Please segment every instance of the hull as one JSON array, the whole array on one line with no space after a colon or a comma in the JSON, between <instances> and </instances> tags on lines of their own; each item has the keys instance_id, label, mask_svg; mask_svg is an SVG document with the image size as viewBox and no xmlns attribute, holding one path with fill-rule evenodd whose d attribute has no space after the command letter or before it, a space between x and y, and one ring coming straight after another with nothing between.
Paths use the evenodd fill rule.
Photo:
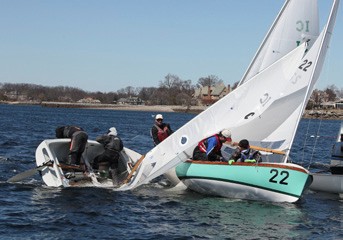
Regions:
<instances>
[{"instance_id":1,"label":"hull","mask_svg":"<svg viewBox=\"0 0 343 240\"><path fill-rule=\"evenodd\" d=\"M186 186L192 190L204 194L232 198L278 202L296 202L302 195L305 188L311 183L312 179L307 170L300 166L294 164L280 163L261 163L257 164L245 163L235 163L231 165L223 162L188 161L179 165L176 169L177 175Z\"/></svg>"},{"instance_id":2,"label":"hull","mask_svg":"<svg viewBox=\"0 0 343 240\"><path fill-rule=\"evenodd\" d=\"M63 164L66 162L69 151L70 139L48 139L50 140L45 140L37 147L35 156L37 166L40 166L48 162L50 162L47 166L40 171L40 173L44 182L47 186L56 187L85 186L94 186L94 179L85 175L81 172L76 172L74 178L68 180L64 175L65 173L62 168ZM121 160L119 166L120 172L130 172L130 166L136 162L141 156L140 154L125 147L121 155ZM92 164L94 158L103 152L104 150L103 146L99 143L89 139L87 145L82 157ZM112 180L101 176L98 174L96 175L97 181L97 186L104 187L113 187Z\"/></svg>"},{"instance_id":3,"label":"hull","mask_svg":"<svg viewBox=\"0 0 343 240\"><path fill-rule=\"evenodd\" d=\"M324 192L331 193L343 194L343 175L337 175L329 173L315 173L311 174L313 177L313 181L309 188L314 191Z\"/></svg>"},{"instance_id":4,"label":"hull","mask_svg":"<svg viewBox=\"0 0 343 240\"><path fill-rule=\"evenodd\" d=\"M313 177L313 181L310 187L311 190L320 192L335 193L339 194L341 196L343 193L343 123L342 121L340 130L337 138L337 142L333 145L332 152L332 158L330 166L330 172L324 173L310 173Z\"/></svg>"}]
</instances>

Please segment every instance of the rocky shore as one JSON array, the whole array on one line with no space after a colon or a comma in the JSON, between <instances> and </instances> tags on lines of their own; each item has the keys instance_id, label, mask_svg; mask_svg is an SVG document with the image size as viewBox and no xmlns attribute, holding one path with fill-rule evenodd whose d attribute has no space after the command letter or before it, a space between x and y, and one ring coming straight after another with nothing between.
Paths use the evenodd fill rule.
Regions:
<instances>
[{"instance_id":1,"label":"rocky shore","mask_svg":"<svg viewBox=\"0 0 343 240\"><path fill-rule=\"evenodd\" d=\"M55 102L45 102L39 103L25 102L1 102L6 104L21 105L40 105L44 107L67 108L77 108L100 109L114 110L135 111L163 112L175 112L194 113L196 114L201 112L207 108L207 106L189 106L167 105L155 105L151 106L143 105L131 105L109 104L101 104L79 103ZM326 109L322 110L306 110L302 118L314 119L318 119L343 120L343 109Z\"/></svg>"}]
</instances>

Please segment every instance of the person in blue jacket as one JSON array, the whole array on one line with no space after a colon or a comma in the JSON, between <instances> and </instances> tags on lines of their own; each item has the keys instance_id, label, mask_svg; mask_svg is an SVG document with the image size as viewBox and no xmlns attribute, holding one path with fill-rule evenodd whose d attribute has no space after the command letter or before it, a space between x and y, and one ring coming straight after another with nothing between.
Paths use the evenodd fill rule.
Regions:
<instances>
[{"instance_id":1,"label":"person in blue jacket","mask_svg":"<svg viewBox=\"0 0 343 240\"><path fill-rule=\"evenodd\" d=\"M219 133L212 136L204 139L200 141L193 151L193 155L192 159L195 160L216 161L223 161L223 159L221 151L222 146L224 142L232 142L231 135L231 131L228 129L224 129Z\"/></svg>"},{"instance_id":2,"label":"person in blue jacket","mask_svg":"<svg viewBox=\"0 0 343 240\"><path fill-rule=\"evenodd\" d=\"M246 139L242 139L238 144L238 146L236 150L231 156L228 162L230 165L235 162L241 162L252 163L261 162L262 160L262 158L260 152L252 149L250 147L249 141Z\"/></svg>"}]
</instances>

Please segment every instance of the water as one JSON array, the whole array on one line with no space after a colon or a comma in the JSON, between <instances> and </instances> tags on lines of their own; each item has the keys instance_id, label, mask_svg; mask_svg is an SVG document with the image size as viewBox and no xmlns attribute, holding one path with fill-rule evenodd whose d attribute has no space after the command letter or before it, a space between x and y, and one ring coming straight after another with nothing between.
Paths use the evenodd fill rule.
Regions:
<instances>
[{"instance_id":1,"label":"water","mask_svg":"<svg viewBox=\"0 0 343 240\"><path fill-rule=\"evenodd\" d=\"M35 149L43 139L54 138L54 130L59 125L76 124L85 128L91 140L111 127L115 125L126 147L144 154L153 146L149 134L155 112L139 112L99 110L44 108L37 106L18 106L0 105L0 239L343 239L343 202L336 195L307 192L300 201L294 204L276 204L205 196L188 191L166 189L157 182L130 192L115 192L108 189L90 188L76 188L62 189L46 187L38 174L21 183L9 184L5 181L18 173L35 167ZM330 162L330 151L340 127L340 121L302 120L295 141L291 156L295 162L317 171L327 168ZM175 113L163 113L166 122L170 122L174 131L195 116L191 114Z\"/></svg>"}]
</instances>

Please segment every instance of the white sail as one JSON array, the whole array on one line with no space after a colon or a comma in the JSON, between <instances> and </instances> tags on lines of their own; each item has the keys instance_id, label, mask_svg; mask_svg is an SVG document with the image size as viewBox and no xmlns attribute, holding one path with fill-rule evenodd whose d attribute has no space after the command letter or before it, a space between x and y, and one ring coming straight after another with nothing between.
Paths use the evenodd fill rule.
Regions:
<instances>
[{"instance_id":1,"label":"white sail","mask_svg":"<svg viewBox=\"0 0 343 240\"><path fill-rule=\"evenodd\" d=\"M252 77L288 53L303 42L308 42L310 48L319 34L319 22L317 1L311 0L299 0L301 1L287 0L272 25L244 75L239 84L240 85L247 81Z\"/></svg>"},{"instance_id":2,"label":"white sail","mask_svg":"<svg viewBox=\"0 0 343 240\"><path fill-rule=\"evenodd\" d=\"M234 140L239 140L245 138L263 147L278 148L285 150L289 150L306 103L320 74L335 21L339 0L335 0L326 26L314 43L305 54L306 47L304 43L241 85L237 89L226 96L197 116L152 150L148 152L132 181L120 189L130 189L145 183L162 174L171 168L188 159L199 140L212 135L225 128L230 128Z\"/></svg>"},{"instance_id":3,"label":"white sail","mask_svg":"<svg viewBox=\"0 0 343 240\"><path fill-rule=\"evenodd\" d=\"M298 69L292 81L299 82L303 85L302 91L294 92L282 101L286 103L281 109L285 109L293 105L294 111L291 113L288 112L289 116L277 129L260 144L265 147L278 148L285 149L292 144L296 131L299 122L305 108L307 102L313 90L313 88L319 77L325 58L326 53L335 21L338 7L339 1L335 1L334 3L326 25L317 39L304 57L302 66ZM283 138L286 140L284 141L277 141ZM277 145L274 143L280 143Z\"/></svg>"},{"instance_id":4,"label":"white sail","mask_svg":"<svg viewBox=\"0 0 343 240\"><path fill-rule=\"evenodd\" d=\"M129 189L144 183L162 174L171 168L191 157L192 152L198 141L215 133L220 131L225 128L230 128L235 138L239 139L243 136L251 136L252 132L250 124L254 124L259 123L263 124L263 131L254 134L254 137L267 135L276 128L265 121L261 121L261 115L265 112L269 112L271 107L282 96L282 92L288 88L290 84L290 80L294 75L306 50L305 44L303 44L246 83L220 100L203 112L198 115L149 152L146 155L137 173L133 182L121 189ZM274 85L275 79L283 79L282 83ZM243 126L248 126L244 131L238 130L245 127ZM256 114L251 115L252 111Z\"/></svg>"}]
</instances>

